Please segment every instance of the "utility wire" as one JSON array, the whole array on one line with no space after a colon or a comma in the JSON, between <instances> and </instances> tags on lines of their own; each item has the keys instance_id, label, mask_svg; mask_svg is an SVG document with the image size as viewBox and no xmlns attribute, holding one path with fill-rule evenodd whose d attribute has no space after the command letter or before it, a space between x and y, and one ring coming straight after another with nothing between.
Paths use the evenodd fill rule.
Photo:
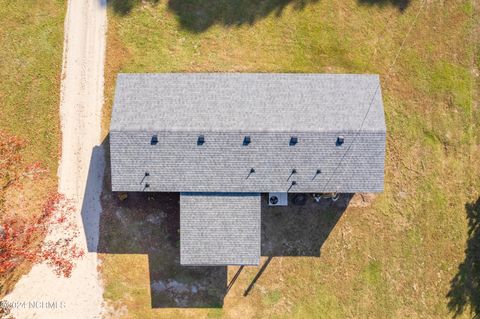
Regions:
<instances>
[{"instance_id":1,"label":"utility wire","mask_svg":"<svg viewBox=\"0 0 480 319\"><path fill-rule=\"evenodd\" d=\"M357 131L352 141L347 149L344 153L339 163L335 168L330 177L325 184L323 188L324 191L332 179L335 174L337 170L341 165L349 153L350 149L355 142L364 126L367 117L371 109L375 99L380 87L380 81L376 87L374 92L372 96L364 117L361 123L360 127ZM427 1L428 0L423 0L420 7L403 39L401 44L395 55L393 60L388 69L388 72L390 72L397 61L399 56L405 45L406 41L417 21L419 16L423 9ZM373 57L373 53L367 65L368 67Z\"/></svg>"}]
</instances>

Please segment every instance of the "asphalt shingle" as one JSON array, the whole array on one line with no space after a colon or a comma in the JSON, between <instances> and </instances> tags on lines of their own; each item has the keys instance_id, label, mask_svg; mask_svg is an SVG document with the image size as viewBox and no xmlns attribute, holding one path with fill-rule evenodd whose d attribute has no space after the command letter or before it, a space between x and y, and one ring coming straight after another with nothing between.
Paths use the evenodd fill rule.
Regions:
<instances>
[{"instance_id":1,"label":"asphalt shingle","mask_svg":"<svg viewBox=\"0 0 480 319\"><path fill-rule=\"evenodd\" d=\"M185 265L258 265L260 258L261 236L260 238L261 213L260 194L236 193L180 193L180 264Z\"/></svg>"},{"instance_id":2,"label":"asphalt shingle","mask_svg":"<svg viewBox=\"0 0 480 319\"><path fill-rule=\"evenodd\" d=\"M384 119L379 79L378 75L330 74L270 74L220 73L201 74L169 73L171 74L118 74L114 105L110 130L121 131L155 131L262 132L318 132L342 130L355 131L361 128L365 131L384 131Z\"/></svg>"},{"instance_id":3,"label":"asphalt shingle","mask_svg":"<svg viewBox=\"0 0 480 319\"><path fill-rule=\"evenodd\" d=\"M378 75L286 74L120 74L118 78L110 132L112 186L114 191L216 192L378 192L383 190L386 129ZM248 135L250 143L243 143ZM345 143L337 143L342 136ZM297 143L292 143L292 137L297 138ZM296 168L297 174L289 174Z\"/></svg>"}]
</instances>

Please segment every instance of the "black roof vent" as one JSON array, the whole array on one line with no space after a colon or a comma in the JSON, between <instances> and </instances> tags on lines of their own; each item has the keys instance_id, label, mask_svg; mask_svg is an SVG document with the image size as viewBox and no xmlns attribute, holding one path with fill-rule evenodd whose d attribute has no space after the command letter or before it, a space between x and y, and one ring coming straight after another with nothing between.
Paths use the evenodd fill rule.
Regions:
<instances>
[{"instance_id":1,"label":"black roof vent","mask_svg":"<svg viewBox=\"0 0 480 319\"><path fill-rule=\"evenodd\" d=\"M157 135L153 135L151 139L151 145L156 145L158 142L158 137Z\"/></svg>"},{"instance_id":2,"label":"black roof vent","mask_svg":"<svg viewBox=\"0 0 480 319\"><path fill-rule=\"evenodd\" d=\"M298 138L296 136L292 136L290 140L290 146L296 145L298 142Z\"/></svg>"},{"instance_id":3,"label":"black roof vent","mask_svg":"<svg viewBox=\"0 0 480 319\"><path fill-rule=\"evenodd\" d=\"M251 139L250 136L245 136L243 141L243 145L246 146L250 144L251 143Z\"/></svg>"},{"instance_id":4,"label":"black roof vent","mask_svg":"<svg viewBox=\"0 0 480 319\"><path fill-rule=\"evenodd\" d=\"M297 172L297 170L296 169L292 169L291 174L296 174Z\"/></svg>"},{"instance_id":5,"label":"black roof vent","mask_svg":"<svg viewBox=\"0 0 480 319\"><path fill-rule=\"evenodd\" d=\"M255 169L253 168L251 168L250 173L255 173Z\"/></svg>"},{"instance_id":6,"label":"black roof vent","mask_svg":"<svg viewBox=\"0 0 480 319\"><path fill-rule=\"evenodd\" d=\"M319 169L316 170L316 175L321 174L321 170Z\"/></svg>"},{"instance_id":7,"label":"black roof vent","mask_svg":"<svg viewBox=\"0 0 480 319\"><path fill-rule=\"evenodd\" d=\"M336 145L339 146L343 144L344 144L344 137L342 136L338 136L337 138Z\"/></svg>"},{"instance_id":8,"label":"black roof vent","mask_svg":"<svg viewBox=\"0 0 480 319\"><path fill-rule=\"evenodd\" d=\"M206 142L205 141L204 135L199 135L197 142L197 145L202 145Z\"/></svg>"}]
</instances>

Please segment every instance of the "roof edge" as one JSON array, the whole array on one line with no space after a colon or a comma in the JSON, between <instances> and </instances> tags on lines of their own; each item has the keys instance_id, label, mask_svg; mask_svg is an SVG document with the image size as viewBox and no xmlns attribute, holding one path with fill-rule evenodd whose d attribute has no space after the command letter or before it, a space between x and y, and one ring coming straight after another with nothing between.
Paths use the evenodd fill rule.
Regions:
<instances>
[{"instance_id":1,"label":"roof edge","mask_svg":"<svg viewBox=\"0 0 480 319\"><path fill-rule=\"evenodd\" d=\"M340 129L330 130L275 130L261 130L263 131L255 130L215 130L207 129L209 130L201 129L175 129L177 128L169 129L155 129L151 128L145 129L121 129L111 128L109 132L112 133L129 132L127 133L144 132L169 133L177 133L181 132L188 133L228 133L235 134L256 133L260 134L264 133L293 134L301 134L324 133L356 133L360 132L375 133L386 133L386 125L382 129L378 128L362 128L358 130L344 130Z\"/></svg>"}]
</instances>

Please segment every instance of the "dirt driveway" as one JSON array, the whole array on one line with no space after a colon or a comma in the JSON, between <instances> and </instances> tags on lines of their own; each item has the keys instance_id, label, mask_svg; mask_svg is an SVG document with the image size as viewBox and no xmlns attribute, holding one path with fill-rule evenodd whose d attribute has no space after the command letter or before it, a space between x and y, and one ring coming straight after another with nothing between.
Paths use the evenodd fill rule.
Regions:
<instances>
[{"instance_id":1,"label":"dirt driveway","mask_svg":"<svg viewBox=\"0 0 480 319\"><path fill-rule=\"evenodd\" d=\"M103 97L106 15L106 4L104 0L69 0L65 23L64 58L62 74L61 101L62 152L59 170L59 192L74 201L76 209L75 221L78 227L80 235L77 239L77 245L84 249L86 254L76 265L70 278L59 278L44 264L35 265L29 274L21 278L12 292L5 299L12 302L26 302L26 306L12 308L12 314L17 318L101 318L103 302L103 288L99 278L97 268L98 264L95 246L98 241L99 216L101 211L100 198L104 167L103 151L97 152L91 163L92 149L100 143L101 111L103 104ZM83 201L89 167L90 175L95 177L89 179L89 193L88 201ZM85 236L84 225L91 230L97 228L96 232L89 231L89 239ZM88 217L83 219L81 215L82 205L84 211L88 211ZM54 231L51 236L57 238L63 235Z\"/></svg>"}]
</instances>

